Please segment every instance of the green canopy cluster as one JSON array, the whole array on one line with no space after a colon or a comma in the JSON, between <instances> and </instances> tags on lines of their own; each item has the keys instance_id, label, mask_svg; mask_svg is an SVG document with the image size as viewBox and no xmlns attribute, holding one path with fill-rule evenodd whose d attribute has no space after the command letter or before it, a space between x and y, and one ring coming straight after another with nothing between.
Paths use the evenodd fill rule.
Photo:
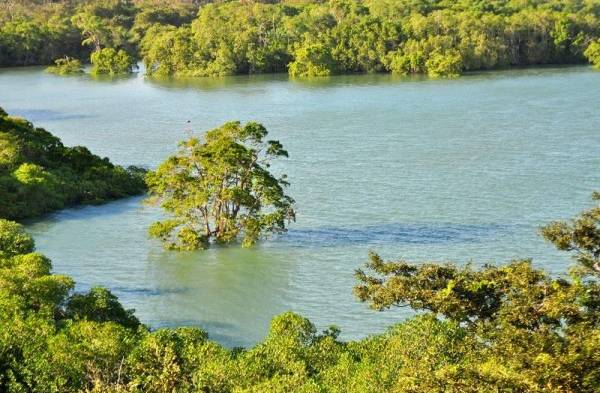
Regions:
<instances>
[{"instance_id":1,"label":"green canopy cluster","mask_svg":"<svg viewBox=\"0 0 600 393\"><path fill-rule=\"evenodd\" d=\"M574 250L576 260L583 264L567 277L555 278L532 267L530 260L516 261L500 267L486 266L479 269L446 264L411 264L404 262L385 262L373 253L367 267L370 273L357 272L356 295L377 309L406 305L423 313L389 328L387 332L357 341L346 342L339 339L340 330L332 326L319 334L310 321L290 312L274 317L265 339L251 348L226 348L210 340L205 332L195 327L149 330L106 289L95 288L83 293L73 293L74 283L70 277L51 273L51 261L34 250L33 240L15 222L0 220L0 392L104 392L108 393L225 392L372 393L397 392L598 392L600 383L600 207L595 207L570 222L556 222L543 229L545 236L560 248Z\"/></svg>"},{"instance_id":2,"label":"green canopy cluster","mask_svg":"<svg viewBox=\"0 0 600 393\"><path fill-rule=\"evenodd\" d=\"M401 74L426 74L432 77L455 76L467 71L492 69L501 67L552 64L600 63L598 51L600 6L594 0L462 0L346 0L212 1L194 2L182 0L66 0L49 2L34 0L23 0L0 8L0 66L46 64L67 56L81 60L90 59L90 53L96 53L96 73L126 73L139 58L146 64L148 74L159 76L211 76L260 73L286 72L294 76L323 76L339 73L372 72L391 72Z\"/></svg>"},{"instance_id":3,"label":"green canopy cluster","mask_svg":"<svg viewBox=\"0 0 600 393\"><path fill-rule=\"evenodd\" d=\"M240 2L236 1L216 2L201 7L196 20L181 26L155 25L146 32L140 43L140 53L149 74L166 75L206 76L257 73L287 72L293 76L325 76L337 73L391 72L399 74L426 74L432 77L456 76L466 71L544 64L569 64L585 62L587 45L598 36L600 9L592 2L568 1L488 1L470 0L462 1L432 0L413 1L363 0Z\"/></svg>"},{"instance_id":4,"label":"green canopy cluster","mask_svg":"<svg viewBox=\"0 0 600 393\"><path fill-rule=\"evenodd\" d=\"M71 205L97 203L142 193L145 189L144 175L145 171L135 167L124 168L113 164L106 158L101 158L91 153L87 148L79 146L71 147L64 146L59 139L43 129L35 127L27 120L9 116L0 107L0 217L11 219L22 219L36 216Z\"/></svg>"},{"instance_id":5,"label":"green canopy cluster","mask_svg":"<svg viewBox=\"0 0 600 393\"><path fill-rule=\"evenodd\" d=\"M51 66L46 69L47 72L52 73L59 75L64 75L79 74L83 73L82 63L79 59L70 58L67 56L55 60L55 65Z\"/></svg>"},{"instance_id":6,"label":"green canopy cluster","mask_svg":"<svg viewBox=\"0 0 600 393\"><path fill-rule=\"evenodd\" d=\"M295 219L294 200L284 192L288 185L285 174L277 179L269 170L273 159L289 156L279 141L266 140L268 132L263 125L251 121L244 125L239 122L229 122L206 133L203 140L192 138L181 143L178 152L163 162L156 171L149 172L147 178L151 199L160 204L170 215L169 219L154 223L150 229L151 236L160 238L167 249L190 250L208 247L212 241L222 244L232 243L241 238L243 246L250 246L265 235L285 232L287 223Z\"/></svg>"},{"instance_id":7,"label":"green canopy cluster","mask_svg":"<svg viewBox=\"0 0 600 393\"><path fill-rule=\"evenodd\" d=\"M69 58L93 63L93 74L121 74L130 72L136 61L140 35L152 24L168 23L177 26L191 19L197 8L184 1L169 1L73 0L47 1L33 0L5 1L0 7L0 66L47 65L68 57ZM68 68L63 60L51 70L64 75L80 68Z\"/></svg>"}]
</instances>

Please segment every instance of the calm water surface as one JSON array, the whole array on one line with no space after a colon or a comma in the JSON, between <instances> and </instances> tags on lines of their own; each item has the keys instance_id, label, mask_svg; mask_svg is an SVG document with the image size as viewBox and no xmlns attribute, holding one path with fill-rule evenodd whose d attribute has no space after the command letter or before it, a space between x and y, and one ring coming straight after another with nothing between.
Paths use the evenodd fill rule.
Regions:
<instances>
[{"instance_id":1,"label":"calm water surface","mask_svg":"<svg viewBox=\"0 0 600 393\"><path fill-rule=\"evenodd\" d=\"M191 132L197 134L232 119L261 121L288 150L291 158L279 163L274 170L288 174L292 183L290 192L297 200L298 219L288 234L250 250L218 248L196 253L165 252L145 235L148 225L161 215L136 197L101 206L65 210L29 225L40 251L53 258L55 271L74 276L81 291L98 284L108 287L150 327L193 325L204 327L212 337L228 345L250 345L265 336L271 317L290 309L310 318L320 329L334 323L342 328L344 339L356 338L375 333L406 316L401 310L378 314L352 298L353 271L364 262L370 249L388 258L468 262L504 262L517 257L532 257L537 265L557 274L565 272L570 261L539 239L536 228L552 219L567 217L590 205L589 194L600 185L600 74L586 67L477 74L450 81L407 81L388 76L349 76L309 82L292 81L282 76L247 77L171 82L150 81L140 75L118 80L94 80L84 76L62 78L43 73L39 68L0 71L0 105L11 113L24 116L57 135L68 145L80 144L118 163L153 167L175 150L177 142Z\"/></svg>"}]
</instances>

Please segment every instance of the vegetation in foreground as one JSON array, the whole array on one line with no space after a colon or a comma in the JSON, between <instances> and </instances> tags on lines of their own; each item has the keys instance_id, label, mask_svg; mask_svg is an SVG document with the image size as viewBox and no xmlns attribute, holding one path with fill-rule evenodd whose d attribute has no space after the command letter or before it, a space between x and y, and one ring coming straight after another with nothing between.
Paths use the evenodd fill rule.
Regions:
<instances>
[{"instance_id":1,"label":"vegetation in foreground","mask_svg":"<svg viewBox=\"0 0 600 393\"><path fill-rule=\"evenodd\" d=\"M37 0L5 1L0 7L0 66L42 64L51 64L55 59L67 56L79 59L102 65L95 68L96 73L125 73L131 71L130 61L144 59L149 74L162 75L206 76L282 72L297 76L323 76L338 73L372 72L417 73L434 77L458 75L466 71L528 65L590 63L600 67L600 8L596 1L564 0L459 0L290 0L260 1L74 0L43 1Z\"/></svg>"},{"instance_id":2,"label":"vegetation in foreground","mask_svg":"<svg viewBox=\"0 0 600 393\"><path fill-rule=\"evenodd\" d=\"M62 144L60 139L43 129L35 127L28 121L10 116L0 107L0 217L10 219L20 219L33 217L68 206L79 204L99 203L118 198L139 194L145 191L144 171L136 167L125 168L111 164L107 158L101 158L93 154L85 146L67 147Z\"/></svg>"},{"instance_id":3,"label":"vegetation in foreground","mask_svg":"<svg viewBox=\"0 0 600 393\"><path fill-rule=\"evenodd\" d=\"M208 339L207 334L198 328L185 327L150 331L106 289L95 288L86 293L73 293L73 280L66 276L51 274L51 261L34 250L33 240L14 222L0 220L0 391L12 392L405 392L597 392L600 386L600 210L600 204L570 222L554 222L542 230L543 235L560 249L572 251L578 266L567 277L555 278L533 267L529 260L515 261L501 267L485 266L479 269L430 263L385 262L374 253L367 266L370 274L358 270L356 295L377 309L406 305L424 313L389 328L388 332L358 341L344 342L338 339L339 330L333 327L319 334L309 321L293 313L286 313L274 318L266 339L250 349L227 349Z\"/></svg>"},{"instance_id":4,"label":"vegetation in foreground","mask_svg":"<svg viewBox=\"0 0 600 393\"><path fill-rule=\"evenodd\" d=\"M250 246L268 234L286 232L286 223L295 219L294 200L286 194L284 189L288 186L285 174L277 179L269 170L273 159L289 156L280 142L266 139L268 132L262 124L251 122L243 125L238 122L229 122L206 133L203 140L192 138L181 143L178 152L162 163L156 171L148 173L147 178L151 199L158 203L171 215L170 219L154 223L150 229L150 235L160 239L167 249L190 250L207 248L213 242L221 244L233 243L241 238L243 246Z\"/></svg>"}]
</instances>

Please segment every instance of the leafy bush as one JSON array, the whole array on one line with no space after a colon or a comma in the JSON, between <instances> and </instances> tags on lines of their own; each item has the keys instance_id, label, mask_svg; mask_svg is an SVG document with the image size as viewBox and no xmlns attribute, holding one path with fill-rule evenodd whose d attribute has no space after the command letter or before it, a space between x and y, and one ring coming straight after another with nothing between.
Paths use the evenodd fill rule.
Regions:
<instances>
[{"instance_id":1,"label":"leafy bush","mask_svg":"<svg viewBox=\"0 0 600 393\"><path fill-rule=\"evenodd\" d=\"M307 43L297 49L294 53L294 61L289 64L289 73L291 76L304 77L329 76L334 72L334 61L328 48L323 45L318 43L312 44Z\"/></svg>"},{"instance_id":2,"label":"leafy bush","mask_svg":"<svg viewBox=\"0 0 600 393\"><path fill-rule=\"evenodd\" d=\"M600 69L600 40L590 43L589 45L586 49L584 53L585 55L588 59L590 63L594 65L594 67Z\"/></svg>"},{"instance_id":3,"label":"leafy bush","mask_svg":"<svg viewBox=\"0 0 600 393\"><path fill-rule=\"evenodd\" d=\"M59 75L63 75L76 74L83 73L82 64L78 59L68 58L70 57L60 58L55 60L55 65L47 68L46 71L52 73Z\"/></svg>"},{"instance_id":4,"label":"leafy bush","mask_svg":"<svg viewBox=\"0 0 600 393\"><path fill-rule=\"evenodd\" d=\"M94 75L104 74L113 75L121 75L130 73L135 65L135 61L129 54L120 48L118 51L113 48L103 48L92 53L91 58L92 68L91 73Z\"/></svg>"}]
</instances>

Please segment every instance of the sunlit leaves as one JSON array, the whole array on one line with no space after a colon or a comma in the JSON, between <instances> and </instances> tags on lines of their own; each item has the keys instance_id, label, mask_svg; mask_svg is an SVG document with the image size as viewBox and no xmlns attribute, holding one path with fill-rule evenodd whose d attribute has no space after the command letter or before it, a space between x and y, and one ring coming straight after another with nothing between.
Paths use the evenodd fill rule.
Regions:
<instances>
[{"instance_id":1,"label":"sunlit leaves","mask_svg":"<svg viewBox=\"0 0 600 393\"><path fill-rule=\"evenodd\" d=\"M9 258L21 254L32 253L34 244L32 238L24 231L20 225L6 220L0 220L0 258Z\"/></svg>"},{"instance_id":2,"label":"sunlit leaves","mask_svg":"<svg viewBox=\"0 0 600 393\"><path fill-rule=\"evenodd\" d=\"M88 203L97 203L124 196L137 194L145 190L144 177L145 171L138 168L124 168L111 164L108 160L92 154L87 148L79 146L65 147L58 138L41 128L36 128L26 120L4 115L0 115L0 191L0 217L14 219L36 216L71 204Z\"/></svg>"},{"instance_id":3,"label":"sunlit leaves","mask_svg":"<svg viewBox=\"0 0 600 393\"><path fill-rule=\"evenodd\" d=\"M600 69L600 40L590 43L589 45L586 49L584 53L590 62L590 63L594 65L594 67Z\"/></svg>"},{"instance_id":4,"label":"sunlit leaves","mask_svg":"<svg viewBox=\"0 0 600 393\"><path fill-rule=\"evenodd\" d=\"M79 74L84 72L83 71L81 62L77 59L70 58L66 55L65 57L56 59L55 61L55 65L47 68L46 71L52 73L59 75Z\"/></svg>"},{"instance_id":5,"label":"sunlit leaves","mask_svg":"<svg viewBox=\"0 0 600 393\"><path fill-rule=\"evenodd\" d=\"M583 273L600 276L600 204L597 205L583 212L569 222L563 221L556 221L542 228L541 232L545 239L554 244L559 250L572 252L574 260L578 262L578 266ZM600 201L600 192L596 192L593 196L594 201Z\"/></svg>"},{"instance_id":6,"label":"sunlit leaves","mask_svg":"<svg viewBox=\"0 0 600 393\"><path fill-rule=\"evenodd\" d=\"M181 142L178 153L168 158L157 170L148 174L147 179L152 198L171 214L173 218L155 223L149 228L150 235L160 239L167 249L191 250L207 248L212 242L224 244L240 241L243 246L250 246L267 234L284 232L289 221L294 219L293 199L284 193L284 189L288 184L284 177L276 178L268 169L273 159L288 156L280 142L265 140L268 133L263 125L253 122L243 125L238 122L229 122L205 134L204 141L194 138Z\"/></svg>"},{"instance_id":7,"label":"sunlit leaves","mask_svg":"<svg viewBox=\"0 0 600 393\"><path fill-rule=\"evenodd\" d=\"M113 48L103 48L92 53L91 58L91 62L93 66L91 72L94 75L104 74L113 75L120 75L130 73L135 65L134 59L122 49L116 50Z\"/></svg>"}]
</instances>

